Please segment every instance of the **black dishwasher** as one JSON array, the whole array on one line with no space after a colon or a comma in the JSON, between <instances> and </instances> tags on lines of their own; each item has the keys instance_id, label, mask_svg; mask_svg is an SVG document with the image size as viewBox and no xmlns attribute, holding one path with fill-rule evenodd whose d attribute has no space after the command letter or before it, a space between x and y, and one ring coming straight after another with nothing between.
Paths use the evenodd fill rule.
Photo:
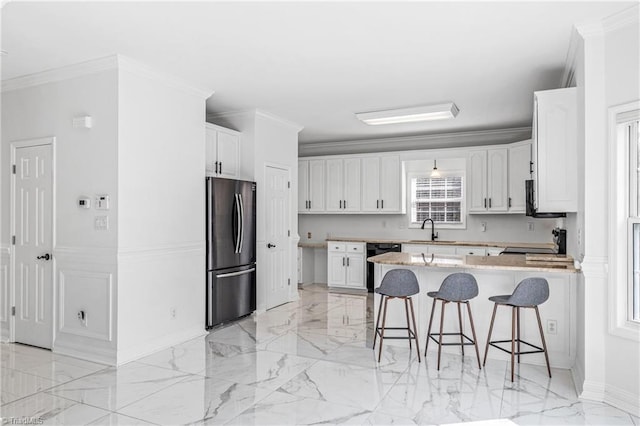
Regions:
<instances>
[{"instance_id":1,"label":"black dishwasher","mask_svg":"<svg viewBox=\"0 0 640 426\"><path fill-rule=\"evenodd\" d=\"M395 243L367 243L367 258L377 255L382 254L389 252L401 252L401 244ZM367 262L367 288L368 292L373 292L374 286L374 264L370 262Z\"/></svg>"}]
</instances>

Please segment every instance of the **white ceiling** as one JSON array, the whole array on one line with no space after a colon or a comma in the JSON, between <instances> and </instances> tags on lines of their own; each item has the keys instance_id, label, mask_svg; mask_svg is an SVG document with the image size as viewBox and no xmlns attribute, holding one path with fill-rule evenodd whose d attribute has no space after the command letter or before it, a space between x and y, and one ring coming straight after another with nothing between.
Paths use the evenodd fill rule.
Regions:
<instances>
[{"instance_id":1,"label":"white ceiling","mask_svg":"<svg viewBox=\"0 0 640 426\"><path fill-rule=\"evenodd\" d=\"M605 17L637 3L627 2L260 2L9 2L2 9L2 49L9 53L1 59L3 80L118 53L183 78L200 87L211 88L216 92L207 102L208 113L258 108L302 125L301 143L522 127L531 125L533 91L560 87L573 25ZM355 119L354 113L407 106L454 101L461 110L457 118L449 121L369 127Z\"/></svg>"}]
</instances>

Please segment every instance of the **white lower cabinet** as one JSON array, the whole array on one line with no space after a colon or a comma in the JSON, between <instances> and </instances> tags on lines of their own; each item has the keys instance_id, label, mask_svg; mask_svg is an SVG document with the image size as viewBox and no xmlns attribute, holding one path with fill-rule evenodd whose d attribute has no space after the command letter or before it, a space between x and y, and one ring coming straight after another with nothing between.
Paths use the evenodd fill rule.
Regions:
<instances>
[{"instance_id":1,"label":"white lower cabinet","mask_svg":"<svg viewBox=\"0 0 640 426\"><path fill-rule=\"evenodd\" d=\"M366 289L365 274L365 243L355 242L334 242L328 241L328 273L327 278L328 286L333 287L340 287L356 289Z\"/></svg>"}]
</instances>

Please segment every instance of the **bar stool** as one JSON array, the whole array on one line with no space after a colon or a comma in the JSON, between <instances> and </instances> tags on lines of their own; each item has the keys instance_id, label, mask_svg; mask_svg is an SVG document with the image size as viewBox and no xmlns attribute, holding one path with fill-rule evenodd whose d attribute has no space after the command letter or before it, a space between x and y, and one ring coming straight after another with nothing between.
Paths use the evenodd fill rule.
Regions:
<instances>
[{"instance_id":1,"label":"bar stool","mask_svg":"<svg viewBox=\"0 0 640 426\"><path fill-rule=\"evenodd\" d=\"M410 296L417 294L419 291L419 285L416 276L412 271L404 269L392 269L387 272L383 278L380 286L374 290L381 296L374 337L373 347L374 351L377 337L380 334L380 340L378 362L380 362L383 343L383 339L408 339L410 350L412 346L411 340L416 339L416 348L418 356L418 361L421 362L420 357L418 338L412 299ZM386 327L387 304L389 300L396 298L404 300L407 327ZM408 336L384 336L385 330L407 330ZM409 319L409 307L413 324L413 330L411 329ZM379 326L381 313L382 315L382 327ZM383 308L383 300L384 302L384 311Z\"/></svg>"},{"instance_id":2,"label":"bar stool","mask_svg":"<svg viewBox=\"0 0 640 426\"><path fill-rule=\"evenodd\" d=\"M442 346L455 345L460 345L464 358L464 345L474 345L479 368L481 368L476 335L470 307L469 300L475 298L478 294L478 288L476 279L473 275L466 273L455 273L446 277L443 281L438 291L434 292L427 292L428 296L434 298L430 318L427 334L427 341L425 347L425 358L430 338L438 344L438 360L437 369L440 369L441 350ZM457 304L460 333L443 333L443 329L445 306L452 301ZM463 325L460 304L462 303L466 304L473 337L472 339L465 335L463 331ZM442 302L441 308L440 329L439 333L431 333L431 329L437 300ZM450 343L442 343L442 335L453 335L460 336L460 342ZM437 341L435 336L438 336Z\"/></svg>"},{"instance_id":3,"label":"bar stool","mask_svg":"<svg viewBox=\"0 0 640 426\"><path fill-rule=\"evenodd\" d=\"M501 295L489 297L489 300L495 302L488 335L483 364L486 364L488 350L490 346L511 354L511 381L514 382L514 359L517 354L519 364L521 354L544 353L549 376L551 379L551 373L546 345L539 313L538 306L546 301L549 296L549 288L547 280L543 278L526 278L519 283L511 295ZM521 340L520 337L520 308L532 308L535 310L542 343L542 348ZM492 331L498 305L510 306L512 309L512 325L511 340L505 340L491 341ZM511 350L508 351L497 344L511 342ZM531 351L521 351L521 343L536 349Z\"/></svg>"}]
</instances>

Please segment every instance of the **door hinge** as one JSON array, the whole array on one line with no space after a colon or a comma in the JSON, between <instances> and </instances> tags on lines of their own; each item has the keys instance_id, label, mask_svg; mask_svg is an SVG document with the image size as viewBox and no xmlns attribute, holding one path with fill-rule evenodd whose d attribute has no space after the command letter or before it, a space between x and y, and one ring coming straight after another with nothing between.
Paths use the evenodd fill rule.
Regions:
<instances>
[{"instance_id":1,"label":"door hinge","mask_svg":"<svg viewBox=\"0 0 640 426\"><path fill-rule=\"evenodd\" d=\"M11 315L14 316L15 316L16 312L16 310L15 306L12 306L11 311Z\"/></svg>"},{"instance_id":2,"label":"door hinge","mask_svg":"<svg viewBox=\"0 0 640 426\"><path fill-rule=\"evenodd\" d=\"M12 245L15 245L16 243L16 237L14 234L12 237Z\"/></svg>"},{"instance_id":3,"label":"door hinge","mask_svg":"<svg viewBox=\"0 0 640 426\"><path fill-rule=\"evenodd\" d=\"M12 173L15 174L16 174L16 164L13 164L12 167Z\"/></svg>"}]
</instances>

